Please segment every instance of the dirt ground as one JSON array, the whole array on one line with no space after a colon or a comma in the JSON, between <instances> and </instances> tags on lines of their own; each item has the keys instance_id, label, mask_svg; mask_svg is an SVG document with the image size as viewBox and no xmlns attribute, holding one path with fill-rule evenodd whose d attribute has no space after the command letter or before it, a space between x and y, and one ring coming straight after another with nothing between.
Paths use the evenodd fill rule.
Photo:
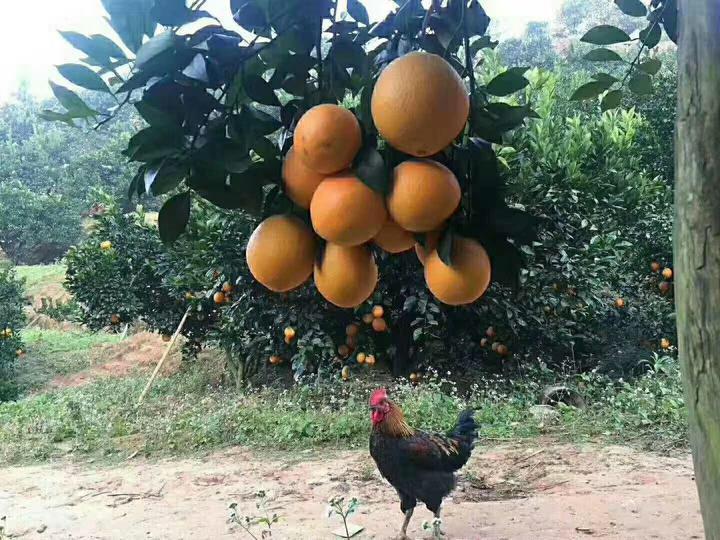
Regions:
<instances>
[{"instance_id":1,"label":"dirt ground","mask_svg":"<svg viewBox=\"0 0 720 540\"><path fill-rule=\"evenodd\" d=\"M168 345L157 333L141 332L132 335L118 343L103 345L92 351L92 357L98 359L92 366L82 371L68 375L60 375L51 380L42 391L83 386L101 378L122 378L138 372L151 372L159 361ZM168 376L178 371L182 362L181 345L177 343L160 371L161 375Z\"/></svg>"},{"instance_id":2,"label":"dirt ground","mask_svg":"<svg viewBox=\"0 0 720 540\"><path fill-rule=\"evenodd\" d=\"M356 538L392 538L402 519L394 490L379 478L366 451L335 453L308 451L291 457L263 455L238 448L199 459L152 461L136 458L117 466L62 462L39 466L0 469L0 516L7 515L6 526L11 538L96 539L190 539L251 538L227 523L230 502L237 502L240 514L257 515L254 493L264 488L274 498L269 508L281 516L274 530L274 539L330 539L340 523L325 515L326 502L333 494L359 498L361 506L351 522L365 528ZM478 447L469 465L463 470L457 491L444 504L443 526L450 539L572 539L577 538L660 539L698 539L703 537L690 457L665 458L620 447L577 446L535 443ZM411 538L428 538L421 524L432 517L425 508L417 509L409 531Z\"/></svg>"}]
</instances>

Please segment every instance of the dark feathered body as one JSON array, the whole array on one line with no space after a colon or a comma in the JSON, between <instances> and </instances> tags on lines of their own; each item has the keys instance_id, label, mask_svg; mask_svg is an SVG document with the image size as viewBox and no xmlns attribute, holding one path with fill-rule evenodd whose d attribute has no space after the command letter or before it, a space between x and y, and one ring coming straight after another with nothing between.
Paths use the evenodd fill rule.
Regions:
<instances>
[{"instance_id":1,"label":"dark feathered body","mask_svg":"<svg viewBox=\"0 0 720 540\"><path fill-rule=\"evenodd\" d=\"M437 513L444 497L454 489L456 481L455 474L469 459L477 434L477 427L472 411L466 411L461 414L455 428L447 435L432 434L410 428L405 421L399 408L390 402L390 409L383 421L374 425L370 441L370 452L376 463L380 472L397 490L401 500L401 508L403 513L414 507L421 500L433 513Z\"/></svg>"}]
</instances>

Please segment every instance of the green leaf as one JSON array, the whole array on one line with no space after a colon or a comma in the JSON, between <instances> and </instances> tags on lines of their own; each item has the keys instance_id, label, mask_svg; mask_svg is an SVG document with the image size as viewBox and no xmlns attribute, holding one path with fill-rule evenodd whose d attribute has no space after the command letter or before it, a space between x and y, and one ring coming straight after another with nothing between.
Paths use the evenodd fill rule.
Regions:
<instances>
[{"instance_id":1,"label":"green leaf","mask_svg":"<svg viewBox=\"0 0 720 540\"><path fill-rule=\"evenodd\" d=\"M489 94L500 97L512 94L526 87L530 82L522 75L528 68L511 68L493 78L487 85L486 89Z\"/></svg>"},{"instance_id":2,"label":"green leaf","mask_svg":"<svg viewBox=\"0 0 720 540\"><path fill-rule=\"evenodd\" d=\"M55 111L49 110L46 109L37 114L42 119L46 121L55 121L64 123L70 125L68 126L76 127L73 121L73 116L67 113L59 113Z\"/></svg>"},{"instance_id":3,"label":"green leaf","mask_svg":"<svg viewBox=\"0 0 720 540\"><path fill-rule=\"evenodd\" d=\"M628 83L629 89L636 94L643 95L651 94L653 90L652 85L652 77L643 71L635 70Z\"/></svg>"},{"instance_id":4,"label":"green leaf","mask_svg":"<svg viewBox=\"0 0 720 540\"><path fill-rule=\"evenodd\" d=\"M599 72L599 73L594 74L593 73L592 78L598 81L605 82L613 83L618 81L619 79L609 74L603 72Z\"/></svg>"},{"instance_id":5,"label":"green leaf","mask_svg":"<svg viewBox=\"0 0 720 540\"><path fill-rule=\"evenodd\" d=\"M621 89L617 89L609 92L604 96L601 102L601 109L603 112L605 111L614 109L620 106L623 94Z\"/></svg>"},{"instance_id":6,"label":"green leaf","mask_svg":"<svg viewBox=\"0 0 720 540\"><path fill-rule=\"evenodd\" d=\"M160 237L163 242L167 244L174 242L186 229L190 217L191 203L191 197L190 192L186 192L176 195L167 200L159 212L158 223Z\"/></svg>"},{"instance_id":7,"label":"green leaf","mask_svg":"<svg viewBox=\"0 0 720 540\"><path fill-rule=\"evenodd\" d=\"M79 33L68 31L59 31L62 37L75 48L81 51L100 65L106 66L111 63L111 59L126 60L126 57L122 50L110 39L102 35L96 34L89 37Z\"/></svg>"},{"instance_id":8,"label":"green leaf","mask_svg":"<svg viewBox=\"0 0 720 540\"><path fill-rule=\"evenodd\" d=\"M279 149L273 142L268 139L264 137L260 137L251 143L251 148L261 157L266 160L269 160L278 157L279 153Z\"/></svg>"},{"instance_id":9,"label":"green leaf","mask_svg":"<svg viewBox=\"0 0 720 540\"><path fill-rule=\"evenodd\" d=\"M637 68L650 75L654 75L658 73L662 65L661 60L653 58L651 58L639 64Z\"/></svg>"},{"instance_id":10,"label":"green leaf","mask_svg":"<svg viewBox=\"0 0 720 540\"><path fill-rule=\"evenodd\" d=\"M51 81L50 84L52 91L55 96L61 104L73 117L80 118L95 116L99 113L91 108L74 92L60 85L56 84Z\"/></svg>"},{"instance_id":11,"label":"green leaf","mask_svg":"<svg viewBox=\"0 0 720 540\"><path fill-rule=\"evenodd\" d=\"M582 42L598 45L608 45L627 42L631 40L630 36L625 32L619 28L609 25L599 25L589 30L581 39Z\"/></svg>"},{"instance_id":12,"label":"green leaf","mask_svg":"<svg viewBox=\"0 0 720 540\"><path fill-rule=\"evenodd\" d=\"M209 83L206 61L203 55L198 53L193 59L191 63L183 70L182 74L190 79L196 80L203 83Z\"/></svg>"},{"instance_id":13,"label":"green leaf","mask_svg":"<svg viewBox=\"0 0 720 540\"><path fill-rule=\"evenodd\" d=\"M438 253L439 257L444 264L451 267L452 265L453 234L450 229L447 229L442 238L438 246Z\"/></svg>"},{"instance_id":14,"label":"green leaf","mask_svg":"<svg viewBox=\"0 0 720 540\"><path fill-rule=\"evenodd\" d=\"M619 54L614 51L610 50L606 48L599 48L591 51L584 56L584 59L590 61L623 61L623 58Z\"/></svg>"},{"instance_id":15,"label":"green leaf","mask_svg":"<svg viewBox=\"0 0 720 540\"><path fill-rule=\"evenodd\" d=\"M77 86L90 90L111 93L110 89L102 78L96 73L86 66L78 64L64 64L56 67L60 74L66 79Z\"/></svg>"},{"instance_id":16,"label":"green leaf","mask_svg":"<svg viewBox=\"0 0 720 540\"><path fill-rule=\"evenodd\" d=\"M133 52L137 51L141 48L144 36L152 37L155 33L156 24L150 12L156 0L101 0L102 4L109 16L108 21L126 46Z\"/></svg>"},{"instance_id":17,"label":"green leaf","mask_svg":"<svg viewBox=\"0 0 720 540\"><path fill-rule=\"evenodd\" d=\"M662 32L659 24L653 22L647 27L639 33L640 40L646 47L650 48L654 48L660 41L662 36Z\"/></svg>"},{"instance_id":18,"label":"green leaf","mask_svg":"<svg viewBox=\"0 0 720 540\"><path fill-rule=\"evenodd\" d=\"M389 182L389 176L387 168L381 155L378 150L371 146L364 146L360 151L353 164L353 169L360 180L373 190L384 195L388 192Z\"/></svg>"},{"instance_id":19,"label":"green leaf","mask_svg":"<svg viewBox=\"0 0 720 540\"><path fill-rule=\"evenodd\" d=\"M151 60L160 54L174 47L176 40L175 34L171 31L167 31L153 37L142 45L138 51L135 61L135 68L138 69Z\"/></svg>"},{"instance_id":20,"label":"green leaf","mask_svg":"<svg viewBox=\"0 0 720 540\"><path fill-rule=\"evenodd\" d=\"M187 166L181 164L174 160L169 159L165 159L157 163L149 165L146 169L144 177L145 191L150 194L156 196L167 193L177 187L186 176L188 172Z\"/></svg>"},{"instance_id":21,"label":"green leaf","mask_svg":"<svg viewBox=\"0 0 720 540\"><path fill-rule=\"evenodd\" d=\"M367 10L363 4L358 0L347 0L347 10L351 17L356 21L363 24L368 25L369 23L369 18Z\"/></svg>"},{"instance_id":22,"label":"green leaf","mask_svg":"<svg viewBox=\"0 0 720 540\"><path fill-rule=\"evenodd\" d=\"M280 102L271 85L261 77L258 75L252 74L244 77L243 84L246 94L254 101L261 104L271 106L280 106Z\"/></svg>"},{"instance_id":23,"label":"green leaf","mask_svg":"<svg viewBox=\"0 0 720 540\"><path fill-rule=\"evenodd\" d=\"M578 101L592 99L597 97L609 88L613 83L609 81L594 81L585 84L575 90L575 91L570 98L570 101Z\"/></svg>"},{"instance_id":24,"label":"green leaf","mask_svg":"<svg viewBox=\"0 0 720 540\"><path fill-rule=\"evenodd\" d=\"M627 15L634 17L643 17L647 15L647 9L645 5L639 0L614 0L615 4L619 7L621 11Z\"/></svg>"}]
</instances>

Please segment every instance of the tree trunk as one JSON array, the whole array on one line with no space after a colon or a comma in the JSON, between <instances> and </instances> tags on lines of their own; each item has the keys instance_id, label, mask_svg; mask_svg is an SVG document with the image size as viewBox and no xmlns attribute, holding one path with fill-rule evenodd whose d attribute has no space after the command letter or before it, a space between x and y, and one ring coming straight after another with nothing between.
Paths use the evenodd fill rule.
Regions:
<instances>
[{"instance_id":1,"label":"tree trunk","mask_svg":"<svg viewBox=\"0 0 720 540\"><path fill-rule=\"evenodd\" d=\"M720 539L720 0L680 0L680 23L678 86L678 113L676 139L676 173L674 249L676 299L679 348L690 423L691 442L706 535L708 539Z\"/></svg>"}]
</instances>

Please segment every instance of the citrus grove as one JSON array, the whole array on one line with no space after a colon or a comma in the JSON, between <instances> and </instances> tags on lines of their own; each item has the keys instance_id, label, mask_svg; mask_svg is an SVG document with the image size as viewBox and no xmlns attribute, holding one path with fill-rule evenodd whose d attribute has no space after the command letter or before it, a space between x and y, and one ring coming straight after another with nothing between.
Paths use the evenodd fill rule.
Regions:
<instances>
[{"instance_id":1,"label":"citrus grove","mask_svg":"<svg viewBox=\"0 0 720 540\"><path fill-rule=\"evenodd\" d=\"M348 380L356 369L373 369L376 362L417 382L424 367L438 363L439 354L461 366L480 360L498 370L518 362L519 342L537 343L539 327L568 354L569 339L580 332L558 314L582 318L591 302L583 289L579 294L549 246L544 255L556 274L544 276L532 301L518 299L519 284L533 277L522 265L533 260L539 220L532 216L533 206L510 203L507 197L508 160L497 155L537 115L530 105L531 78L525 68L501 69L481 79L476 67L496 44L485 34L490 20L477 0L434 2L428 9L416 0L403 3L382 21L371 22L362 1L292 0L281 3L258 0L231 0L232 16L243 32L220 26L208 13L179 1L151 2L152 10L109 2L109 21L131 55L101 39L67 31L63 36L92 60L71 83L99 89L98 81L124 105L132 104L145 122L123 153L138 166L128 192L131 200L152 195L163 199L157 231L136 213L125 213L111 203L88 240L68 256L68 284L93 327L119 330L136 318L168 337L188 313L183 333L190 356L211 343L225 352L229 369L239 384L262 369L291 367L295 377L333 375ZM96 117L71 90L55 85L53 90L64 109L57 120ZM110 79L92 66L111 66L117 77ZM91 286L97 275L109 276L101 286ZM558 217L542 207L545 222ZM603 303L618 312L613 295ZM101 121L113 121L111 109ZM489 325L498 335L484 335Z\"/></svg>"}]
</instances>

